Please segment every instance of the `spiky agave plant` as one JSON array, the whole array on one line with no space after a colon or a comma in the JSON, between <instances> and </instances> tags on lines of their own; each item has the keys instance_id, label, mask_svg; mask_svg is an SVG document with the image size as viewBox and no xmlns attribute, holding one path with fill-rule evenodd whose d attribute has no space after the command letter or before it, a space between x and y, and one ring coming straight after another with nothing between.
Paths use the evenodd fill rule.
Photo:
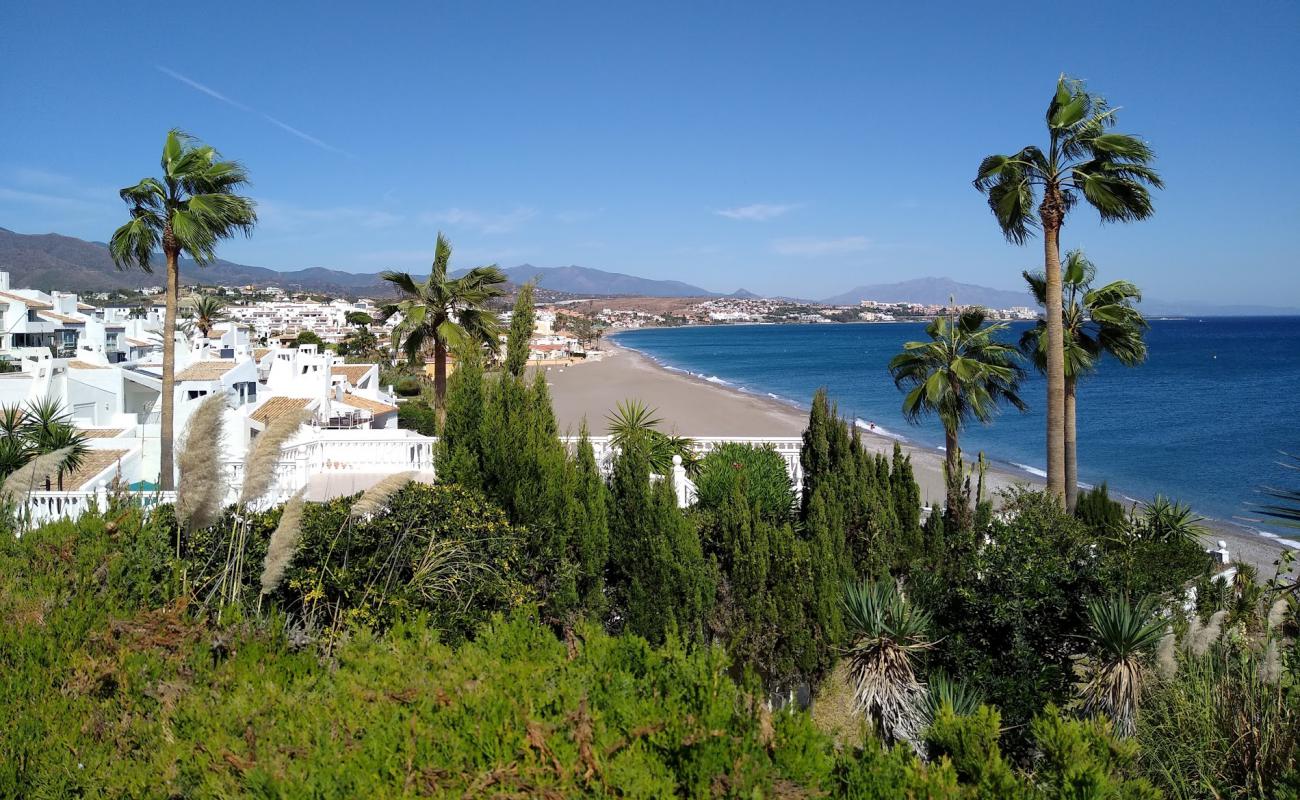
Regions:
<instances>
[{"instance_id":1,"label":"spiky agave plant","mask_svg":"<svg viewBox=\"0 0 1300 800\"><path fill-rule=\"evenodd\" d=\"M655 415L658 411L633 398L618 403L615 411L606 416L607 424L612 444L620 449L624 448L633 437L639 437L646 441L651 470L656 473L665 474L671 469L673 456L681 456L684 465L690 470L696 461L693 448L694 442L690 438L662 432L659 427L664 421Z\"/></svg>"},{"instance_id":2,"label":"spiky agave plant","mask_svg":"<svg viewBox=\"0 0 1300 800\"><path fill-rule=\"evenodd\" d=\"M917 680L915 659L919 653L934 646L928 635L931 619L929 614L909 603L891 581L865 581L846 585L842 601L852 642L846 652L857 710L864 715L887 744L905 742L915 748L925 721L925 687Z\"/></svg>"},{"instance_id":3,"label":"spiky agave plant","mask_svg":"<svg viewBox=\"0 0 1300 800\"><path fill-rule=\"evenodd\" d=\"M1104 714L1113 720L1119 736L1132 736L1146 675L1145 658L1165 634L1165 624L1154 617L1154 604L1147 598L1133 605L1120 597L1089 601L1088 612L1093 643L1096 653L1090 667L1088 679L1082 688L1084 711L1091 715Z\"/></svg>"},{"instance_id":4,"label":"spiky agave plant","mask_svg":"<svg viewBox=\"0 0 1300 800\"><path fill-rule=\"evenodd\" d=\"M1204 518L1194 513L1188 505L1175 501L1158 494L1151 503L1143 507L1140 518L1144 533L1153 539L1164 542L1183 541L1195 543L1205 531L1202 523Z\"/></svg>"}]
</instances>

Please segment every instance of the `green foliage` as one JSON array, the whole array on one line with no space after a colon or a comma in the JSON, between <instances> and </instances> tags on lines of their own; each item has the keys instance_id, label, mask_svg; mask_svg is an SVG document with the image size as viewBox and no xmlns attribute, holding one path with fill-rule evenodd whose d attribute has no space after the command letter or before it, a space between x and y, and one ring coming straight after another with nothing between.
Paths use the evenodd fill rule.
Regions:
<instances>
[{"instance_id":1,"label":"green foliage","mask_svg":"<svg viewBox=\"0 0 1300 800\"><path fill-rule=\"evenodd\" d=\"M319 348L324 346L324 342L319 335L312 331L308 330L304 330L299 332L295 338L294 343L294 347L300 347L304 345L314 345Z\"/></svg>"},{"instance_id":2,"label":"green foliage","mask_svg":"<svg viewBox=\"0 0 1300 800\"><path fill-rule=\"evenodd\" d=\"M420 395L424 387L424 382L420 377L409 375L398 378L393 384L393 392L399 396L408 398L415 397Z\"/></svg>"},{"instance_id":3,"label":"green foliage","mask_svg":"<svg viewBox=\"0 0 1300 800\"><path fill-rule=\"evenodd\" d=\"M725 443L712 449L697 465L694 480L697 491L697 505L703 509L720 509L731 497L736 490L742 488L746 499L764 519L778 522L789 519L795 508L795 496L784 460L771 445L760 446L732 443Z\"/></svg>"},{"instance_id":4,"label":"green foliage","mask_svg":"<svg viewBox=\"0 0 1300 800\"><path fill-rule=\"evenodd\" d=\"M674 457L680 458L684 467L693 474L697 465L692 440L673 434L665 433L658 428L664 421L655 416L656 410L635 399L619 401L616 411L607 415L606 420L612 444L621 450L632 437L640 438L646 447L651 469L654 473L667 475L674 466Z\"/></svg>"},{"instance_id":5,"label":"green foliage","mask_svg":"<svg viewBox=\"0 0 1300 800\"><path fill-rule=\"evenodd\" d=\"M813 402L801 457L804 477L801 518L811 539L823 541L820 550L827 554L841 554L830 568L838 584L851 577L877 577L891 572L902 573L925 549L919 521L919 488L915 481L909 460L897 448L891 458L870 452L862 443L858 429L851 430L822 390L817 391ZM811 506L820 504L815 515Z\"/></svg>"},{"instance_id":6,"label":"green foliage","mask_svg":"<svg viewBox=\"0 0 1300 800\"><path fill-rule=\"evenodd\" d=\"M482 443L485 394L482 366L477 348L472 348L460 355L456 371L450 376L445 403L446 417L438 447L436 463L439 480L446 483L454 483L473 488L481 488L483 484Z\"/></svg>"},{"instance_id":7,"label":"green foliage","mask_svg":"<svg viewBox=\"0 0 1300 800\"><path fill-rule=\"evenodd\" d=\"M435 437L438 433L437 412L426 403L416 400L411 400L400 405L398 412L398 426L402 429L412 430L422 435ZM439 470L443 469L440 463Z\"/></svg>"},{"instance_id":8,"label":"green foliage","mask_svg":"<svg viewBox=\"0 0 1300 800\"><path fill-rule=\"evenodd\" d=\"M516 296L507 339L507 353L504 366L507 372L516 377L521 377L530 355L530 341L533 334L535 323L534 300L534 284L530 281L520 286Z\"/></svg>"},{"instance_id":9,"label":"green foliage","mask_svg":"<svg viewBox=\"0 0 1300 800\"><path fill-rule=\"evenodd\" d=\"M1096 535L1102 535L1124 529L1128 518L1122 504L1113 500L1109 496L1107 486L1104 482L1098 486L1082 492L1079 496L1075 512L1076 516Z\"/></svg>"},{"instance_id":10,"label":"green foliage","mask_svg":"<svg viewBox=\"0 0 1300 800\"><path fill-rule=\"evenodd\" d=\"M706 619L715 595L714 577L704 556L698 535L690 520L678 509L670 477L651 483L647 446L641 438L632 438L616 460L611 484L610 527L610 580L625 630L655 642L662 642L671 630L690 641L702 641Z\"/></svg>"},{"instance_id":11,"label":"green foliage","mask_svg":"<svg viewBox=\"0 0 1300 800\"><path fill-rule=\"evenodd\" d=\"M280 796L734 797L1007 798L1146 798L1155 796L1134 773L1135 746L1113 739L1102 722L1075 722L1050 709L1030 726L1035 749L1042 754L1029 774L1014 769L1000 753L999 716L987 707L965 717L943 708L927 733L928 764L904 748L888 749L869 739L862 749L835 749L802 711L771 712L752 686L732 680L733 667L718 648L688 647L671 635L662 648L582 624L564 641L524 610L493 617L465 641L449 642L444 607L394 615L394 624L380 635L360 623L315 648L277 613L217 624L190 616L173 598L181 587L167 561L166 512L145 525L134 513L111 523L93 513L0 542L0 705L8 714L0 732L0 797L139 796L147 797ZM421 519L472 501L457 489L408 486L420 499L400 495L372 537L358 526L349 558L375 563L369 554L401 537L399 505ZM322 515L341 515L345 501L318 507ZM299 578L313 576L298 560Z\"/></svg>"},{"instance_id":12,"label":"green foliage","mask_svg":"<svg viewBox=\"0 0 1300 800\"><path fill-rule=\"evenodd\" d=\"M593 448L584 424L577 447L576 468L576 491L581 503L581 514L573 534L573 548L577 569L577 588L579 603L591 614L600 618L607 609L605 573L609 557L610 537L608 515L608 490L598 468Z\"/></svg>"}]
</instances>

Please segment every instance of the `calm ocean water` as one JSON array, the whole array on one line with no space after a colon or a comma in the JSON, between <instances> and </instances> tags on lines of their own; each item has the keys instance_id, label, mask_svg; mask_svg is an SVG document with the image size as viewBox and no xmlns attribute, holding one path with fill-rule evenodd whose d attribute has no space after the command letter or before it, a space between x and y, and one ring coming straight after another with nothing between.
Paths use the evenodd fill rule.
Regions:
<instances>
[{"instance_id":1,"label":"calm ocean water","mask_svg":"<svg viewBox=\"0 0 1300 800\"><path fill-rule=\"evenodd\" d=\"M1106 480L1115 491L1143 500L1160 493L1188 502L1202 514L1226 520L1248 516L1260 485L1298 485L1300 474L1278 466L1281 451L1300 453L1300 318L1213 318L1154 321L1148 335L1148 362L1130 370L1109 360L1079 385L1078 412L1080 481L1095 484ZM826 387L843 412L924 446L938 447L943 435L937 419L910 426L900 413L902 395L889 378L887 363L905 341L924 338L922 323L891 324L757 325L638 330L620 333L617 341L664 364L750 392L765 394L806 407L817 387ZM982 449L988 457L1039 474L1044 466L1044 378L1032 373L1022 392L1031 409L1025 414L1005 409L989 427L975 425L962 434L963 451L972 454ZM1015 324L1008 339L1014 342L1028 323Z\"/></svg>"}]
</instances>

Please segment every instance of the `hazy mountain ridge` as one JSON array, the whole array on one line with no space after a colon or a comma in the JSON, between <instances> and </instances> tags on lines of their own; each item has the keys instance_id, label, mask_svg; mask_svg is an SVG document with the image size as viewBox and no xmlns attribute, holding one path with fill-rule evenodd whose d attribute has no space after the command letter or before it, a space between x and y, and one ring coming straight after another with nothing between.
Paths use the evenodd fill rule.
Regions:
<instances>
[{"instance_id":1,"label":"hazy mountain ridge","mask_svg":"<svg viewBox=\"0 0 1300 800\"><path fill-rule=\"evenodd\" d=\"M0 269L11 273L11 287L86 292L159 286L166 280L161 259L157 259L153 273L116 269L105 244L57 234L22 234L0 227ZM676 280L658 280L574 265L548 268L525 264L503 270L515 285L536 278L540 288L565 296L726 297L748 300L760 296L741 288L727 295ZM377 273L356 273L320 267L283 271L219 260L203 268L184 258L180 264L183 282L235 285L251 284L336 294L384 296L392 293ZM821 301L831 305L854 305L863 299L945 305L951 296L958 304L975 304L998 308L1035 305L1028 291L997 289L939 277L927 277L886 284L863 285ZM1148 298L1141 309L1150 316L1300 315L1298 308L1247 304L1227 305L1193 302L1171 302Z\"/></svg>"}]
</instances>

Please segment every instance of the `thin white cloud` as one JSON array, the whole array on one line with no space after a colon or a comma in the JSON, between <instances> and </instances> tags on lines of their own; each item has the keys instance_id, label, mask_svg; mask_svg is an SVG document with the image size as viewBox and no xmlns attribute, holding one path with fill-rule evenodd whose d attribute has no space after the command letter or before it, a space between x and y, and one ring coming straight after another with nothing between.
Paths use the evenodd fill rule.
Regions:
<instances>
[{"instance_id":1,"label":"thin white cloud","mask_svg":"<svg viewBox=\"0 0 1300 800\"><path fill-rule=\"evenodd\" d=\"M445 225L457 228L467 228L482 234L494 235L512 232L538 215L537 210L529 207L519 207L511 211L502 213L487 212L458 208L453 208L422 214L420 219L423 223L431 225Z\"/></svg>"},{"instance_id":2,"label":"thin white cloud","mask_svg":"<svg viewBox=\"0 0 1300 800\"><path fill-rule=\"evenodd\" d=\"M404 216L381 209L347 206L312 208L270 200L260 200L258 205L259 221L261 226L272 231L291 232L325 228L358 227L370 230L380 230L394 227L406 221Z\"/></svg>"},{"instance_id":3,"label":"thin white cloud","mask_svg":"<svg viewBox=\"0 0 1300 800\"><path fill-rule=\"evenodd\" d=\"M164 74L202 93L242 111L256 115L287 132L322 149L353 158L351 154L320 139L288 124L265 112L260 111L244 104L210 87L162 65L156 65L157 69Z\"/></svg>"},{"instance_id":4,"label":"thin white cloud","mask_svg":"<svg viewBox=\"0 0 1300 800\"><path fill-rule=\"evenodd\" d=\"M799 204L769 204L760 203L714 211L718 215L734 220L749 221L764 221L778 217L798 208Z\"/></svg>"},{"instance_id":5,"label":"thin white cloud","mask_svg":"<svg viewBox=\"0 0 1300 800\"><path fill-rule=\"evenodd\" d=\"M772 242L772 248L777 254L799 256L822 256L866 251L871 245L870 240L862 236L845 236L847 237L829 238L801 237L778 239Z\"/></svg>"}]
</instances>

